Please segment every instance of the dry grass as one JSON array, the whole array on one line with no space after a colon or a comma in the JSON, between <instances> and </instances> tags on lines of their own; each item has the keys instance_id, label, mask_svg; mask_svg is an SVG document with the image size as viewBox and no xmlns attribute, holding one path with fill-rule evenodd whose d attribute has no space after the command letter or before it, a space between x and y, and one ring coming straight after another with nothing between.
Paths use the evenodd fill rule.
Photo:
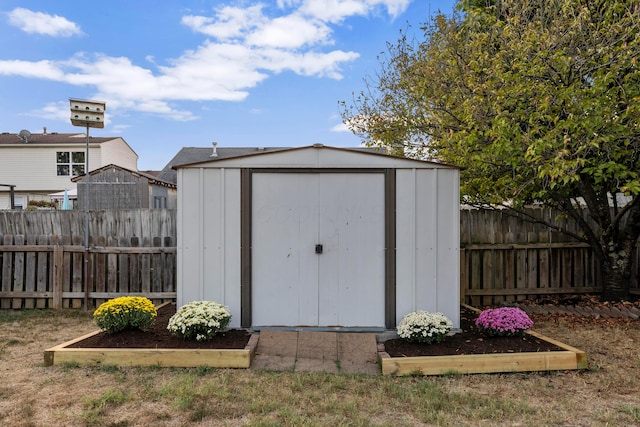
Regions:
<instances>
[{"instance_id":1,"label":"dry grass","mask_svg":"<svg viewBox=\"0 0 640 427\"><path fill-rule=\"evenodd\" d=\"M590 362L589 370L545 373L398 378L239 370L134 368L102 367L89 368L73 366L43 367L43 350L95 329L89 314L26 311L18 313L0 312L0 425L23 426L81 426L182 426L187 425L220 426L254 425L399 426L430 425L455 426L530 426L551 425L566 426L640 425L640 322L623 323L567 317L536 319L535 330L586 351Z\"/></svg>"}]
</instances>

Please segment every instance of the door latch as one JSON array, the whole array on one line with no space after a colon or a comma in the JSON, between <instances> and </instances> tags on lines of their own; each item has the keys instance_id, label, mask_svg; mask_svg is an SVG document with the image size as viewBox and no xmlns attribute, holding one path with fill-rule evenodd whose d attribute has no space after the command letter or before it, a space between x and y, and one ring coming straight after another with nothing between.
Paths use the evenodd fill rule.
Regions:
<instances>
[{"instance_id":1,"label":"door latch","mask_svg":"<svg viewBox=\"0 0 640 427\"><path fill-rule=\"evenodd\" d=\"M315 247L315 253L318 254L322 254L323 252L323 245L321 244L316 244Z\"/></svg>"}]
</instances>

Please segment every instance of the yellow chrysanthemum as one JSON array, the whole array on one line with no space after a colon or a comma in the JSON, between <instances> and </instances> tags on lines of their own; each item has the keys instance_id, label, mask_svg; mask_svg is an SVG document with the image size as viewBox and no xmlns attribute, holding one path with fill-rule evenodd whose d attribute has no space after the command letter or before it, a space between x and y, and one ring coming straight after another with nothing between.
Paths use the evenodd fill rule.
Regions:
<instances>
[{"instance_id":1,"label":"yellow chrysanthemum","mask_svg":"<svg viewBox=\"0 0 640 427\"><path fill-rule=\"evenodd\" d=\"M146 330L152 325L157 315L157 311L155 305L148 298L136 296L125 296L106 301L97 308L94 312L94 319L97 325L102 329L109 332L116 332L128 329L139 329Z\"/></svg>"}]
</instances>

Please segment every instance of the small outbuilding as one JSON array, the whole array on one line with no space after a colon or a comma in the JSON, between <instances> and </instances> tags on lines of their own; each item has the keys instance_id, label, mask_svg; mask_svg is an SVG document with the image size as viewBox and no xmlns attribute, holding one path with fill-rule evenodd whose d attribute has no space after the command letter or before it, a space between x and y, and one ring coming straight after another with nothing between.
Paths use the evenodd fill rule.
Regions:
<instances>
[{"instance_id":1,"label":"small outbuilding","mask_svg":"<svg viewBox=\"0 0 640 427\"><path fill-rule=\"evenodd\" d=\"M459 168L443 164L391 156L366 150L329 147L318 145L260 152L248 155L210 160L177 166L178 196L177 301L179 306L194 300L211 300L229 306L233 317L230 326L259 329L269 327L361 328L367 330L394 329L405 314L417 310L443 313L459 328Z\"/></svg>"},{"instance_id":2,"label":"small outbuilding","mask_svg":"<svg viewBox=\"0 0 640 427\"><path fill-rule=\"evenodd\" d=\"M175 183L165 181L145 172L131 170L114 164L110 164L90 172L89 189L89 206L91 210L108 209L175 209L177 188ZM77 183L78 209L83 209L86 203L85 196L86 177L83 175L72 178L72 182Z\"/></svg>"}]
</instances>

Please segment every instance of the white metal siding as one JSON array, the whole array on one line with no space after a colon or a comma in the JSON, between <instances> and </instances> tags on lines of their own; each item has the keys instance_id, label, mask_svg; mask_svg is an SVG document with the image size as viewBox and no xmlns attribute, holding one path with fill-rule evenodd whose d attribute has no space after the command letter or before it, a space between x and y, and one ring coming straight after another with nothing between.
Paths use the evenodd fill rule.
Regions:
<instances>
[{"instance_id":1,"label":"white metal siding","mask_svg":"<svg viewBox=\"0 0 640 427\"><path fill-rule=\"evenodd\" d=\"M202 200L200 196L203 183L201 179L201 169L180 169L177 174L179 191L178 199L177 248L178 257L177 262L177 305L181 306L190 301L202 300L204 295L202 259L201 255L202 241L201 222L200 218L204 215Z\"/></svg>"},{"instance_id":2,"label":"white metal siding","mask_svg":"<svg viewBox=\"0 0 640 427\"><path fill-rule=\"evenodd\" d=\"M177 266L178 282L178 307L190 301L205 300L215 301L228 306L232 314L231 327L240 327L240 175L239 170L213 169L179 169L178 174L178 203L180 207L178 211L178 262Z\"/></svg>"},{"instance_id":3,"label":"white metal siding","mask_svg":"<svg viewBox=\"0 0 640 427\"><path fill-rule=\"evenodd\" d=\"M411 169L397 171L397 180L396 273L396 322L400 321L404 315L414 310L441 311L454 323L454 327L459 327L459 198L456 169Z\"/></svg>"},{"instance_id":4,"label":"white metal siding","mask_svg":"<svg viewBox=\"0 0 640 427\"><path fill-rule=\"evenodd\" d=\"M229 307L232 314L231 327L239 327L241 310L240 299L240 278L241 274L240 243L240 171L223 169L213 170L209 169L203 171L204 188L203 195L204 216L202 220L203 248L203 258L204 282L203 299L218 302Z\"/></svg>"},{"instance_id":5,"label":"white metal siding","mask_svg":"<svg viewBox=\"0 0 640 427\"><path fill-rule=\"evenodd\" d=\"M253 187L252 285L253 291L253 322L255 326L272 325L339 326L384 326L384 174L278 174L254 174ZM323 244L323 254L315 254L315 244Z\"/></svg>"},{"instance_id":6,"label":"white metal siding","mask_svg":"<svg viewBox=\"0 0 640 427\"><path fill-rule=\"evenodd\" d=\"M460 216L459 180L458 170L454 169L438 171L437 201L438 215L437 219L438 229L437 259L439 260L439 267L437 271L437 285L438 293L437 298L438 310L446 314L453 322L455 327L459 327L460 301ZM440 260L447 261L440 264Z\"/></svg>"}]
</instances>

